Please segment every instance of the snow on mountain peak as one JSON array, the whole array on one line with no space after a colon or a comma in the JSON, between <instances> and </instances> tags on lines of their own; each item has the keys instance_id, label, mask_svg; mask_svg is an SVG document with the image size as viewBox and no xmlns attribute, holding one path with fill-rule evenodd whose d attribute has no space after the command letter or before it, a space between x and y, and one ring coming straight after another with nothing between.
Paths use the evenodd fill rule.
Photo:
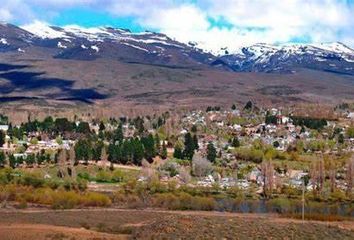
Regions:
<instances>
[{"instance_id":1,"label":"snow on mountain peak","mask_svg":"<svg viewBox=\"0 0 354 240\"><path fill-rule=\"evenodd\" d=\"M4 45L8 45L8 43L6 39L5 38L1 38L0 41L0 43Z\"/></svg>"},{"instance_id":2,"label":"snow on mountain peak","mask_svg":"<svg viewBox=\"0 0 354 240\"><path fill-rule=\"evenodd\" d=\"M68 36L62 31L57 30L50 26L46 23L38 21L36 21L32 23L27 25L21 26L21 28L43 39L50 39L63 38L67 38Z\"/></svg>"}]
</instances>

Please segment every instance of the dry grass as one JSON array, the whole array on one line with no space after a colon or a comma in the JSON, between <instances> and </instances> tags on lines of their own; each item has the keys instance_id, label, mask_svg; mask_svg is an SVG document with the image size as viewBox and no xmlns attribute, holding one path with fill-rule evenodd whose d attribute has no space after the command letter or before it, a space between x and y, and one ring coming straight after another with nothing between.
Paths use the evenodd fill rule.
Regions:
<instances>
[{"instance_id":1,"label":"dry grass","mask_svg":"<svg viewBox=\"0 0 354 240\"><path fill-rule=\"evenodd\" d=\"M129 235L134 239L319 239L323 240L330 239L353 239L354 235L354 223L351 221L326 223L311 221L307 221L304 225L298 220L279 218L275 215L240 214L209 212L193 212L185 211L181 212L148 210L88 209L84 210L74 210L56 211L40 210L12 211L0 212L2 218L0 218L0 228L6 224L35 224L34 226L46 224L51 226L70 227L70 229L76 229L80 228L84 230L117 234ZM38 238L25 238L29 240Z\"/></svg>"}]
</instances>

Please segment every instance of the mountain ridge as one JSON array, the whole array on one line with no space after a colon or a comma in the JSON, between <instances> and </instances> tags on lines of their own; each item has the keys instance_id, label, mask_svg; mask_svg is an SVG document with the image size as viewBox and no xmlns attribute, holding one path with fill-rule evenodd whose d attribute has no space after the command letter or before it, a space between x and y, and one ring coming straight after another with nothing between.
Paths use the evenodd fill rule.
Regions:
<instances>
[{"instance_id":1,"label":"mountain ridge","mask_svg":"<svg viewBox=\"0 0 354 240\"><path fill-rule=\"evenodd\" d=\"M217 67L238 72L266 72L291 73L296 72L295 68L308 68L345 74L354 75L354 50L340 42L316 44L297 44L275 45L263 43L259 43L244 47L230 52L226 46L217 54L199 47L198 43L183 43L173 39L164 34L146 31L139 33L133 33L128 29L105 27L85 28L75 25L70 25L63 27L49 26L40 22L20 27L10 24L2 24L0 31L0 51L7 51L16 50L22 53L30 44L49 47L59 50L53 57L66 59L89 60L105 57L128 62L138 62L149 64L176 66L192 66ZM16 40L16 44L12 45L12 40ZM11 29L6 31L6 26ZM9 33L10 39L6 38ZM16 39L16 34L20 36Z\"/></svg>"}]
</instances>

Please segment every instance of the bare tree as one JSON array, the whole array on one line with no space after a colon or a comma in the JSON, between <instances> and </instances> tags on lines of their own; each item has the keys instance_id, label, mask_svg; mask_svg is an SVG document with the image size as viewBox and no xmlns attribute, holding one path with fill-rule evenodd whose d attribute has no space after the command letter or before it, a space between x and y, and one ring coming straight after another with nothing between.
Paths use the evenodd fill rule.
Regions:
<instances>
[{"instance_id":1,"label":"bare tree","mask_svg":"<svg viewBox=\"0 0 354 240\"><path fill-rule=\"evenodd\" d=\"M63 178L67 176L66 164L67 158L67 153L65 149L61 149L63 150L60 150L58 158L58 167L59 171L58 173L59 177Z\"/></svg>"},{"instance_id":2,"label":"bare tree","mask_svg":"<svg viewBox=\"0 0 354 240\"><path fill-rule=\"evenodd\" d=\"M104 169L106 170L106 168L108 164L108 157L106 151L105 146L103 146L101 151L101 155L100 160L101 158L101 163Z\"/></svg>"},{"instance_id":3,"label":"bare tree","mask_svg":"<svg viewBox=\"0 0 354 240\"><path fill-rule=\"evenodd\" d=\"M274 182L274 168L271 160L267 161L263 161L261 165L261 169L263 180L263 193L265 197L266 198L270 198L273 190Z\"/></svg>"},{"instance_id":4,"label":"bare tree","mask_svg":"<svg viewBox=\"0 0 354 240\"><path fill-rule=\"evenodd\" d=\"M310 173L311 178L313 183L313 190L316 195L321 193L322 192L325 178L324 163L322 159L319 159L321 160L315 162L312 166Z\"/></svg>"},{"instance_id":5,"label":"bare tree","mask_svg":"<svg viewBox=\"0 0 354 240\"><path fill-rule=\"evenodd\" d=\"M330 158L327 156L323 158L324 160L324 165L326 172L327 175L330 181L330 191L333 193L336 187L336 181L335 183L337 170L336 167L336 165L332 158Z\"/></svg>"},{"instance_id":6,"label":"bare tree","mask_svg":"<svg viewBox=\"0 0 354 240\"><path fill-rule=\"evenodd\" d=\"M76 157L74 148L72 147L69 151L69 157L70 169L70 173L71 177L75 179L76 177L76 169L75 165L76 161Z\"/></svg>"},{"instance_id":7,"label":"bare tree","mask_svg":"<svg viewBox=\"0 0 354 240\"><path fill-rule=\"evenodd\" d=\"M346 168L346 177L347 191L347 195L350 196L351 196L354 183L354 156L353 156L348 160Z\"/></svg>"},{"instance_id":8,"label":"bare tree","mask_svg":"<svg viewBox=\"0 0 354 240\"><path fill-rule=\"evenodd\" d=\"M192 160L192 166L193 174L198 177L206 176L208 174L212 171L212 166L211 162L204 158L198 153L195 153Z\"/></svg>"},{"instance_id":9,"label":"bare tree","mask_svg":"<svg viewBox=\"0 0 354 240\"><path fill-rule=\"evenodd\" d=\"M184 167L181 167L179 170L179 175L182 182L186 184L190 182L191 180L191 178L190 171Z\"/></svg>"}]
</instances>

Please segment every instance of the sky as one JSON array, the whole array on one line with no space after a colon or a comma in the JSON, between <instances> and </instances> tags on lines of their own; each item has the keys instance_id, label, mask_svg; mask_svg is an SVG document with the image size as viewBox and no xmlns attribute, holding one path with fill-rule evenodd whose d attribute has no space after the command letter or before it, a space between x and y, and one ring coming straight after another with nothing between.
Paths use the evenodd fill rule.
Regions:
<instances>
[{"instance_id":1,"label":"sky","mask_svg":"<svg viewBox=\"0 0 354 240\"><path fill-rule=\"evenodd\" d=\"M192 41L211 49L219 49L223 47L236 48L257 43L281 44L288 43L315 43L339 41L354 48L354 0L1 0L0 11L0 21L12 23L19 25L26 25L38 21L52 25L62 26L69 25L79 25L84 27L110 26L130 29L134 32L140 32L146 30L164 33L177 40L184 42Z\"/></svg>"}]
</instances>

